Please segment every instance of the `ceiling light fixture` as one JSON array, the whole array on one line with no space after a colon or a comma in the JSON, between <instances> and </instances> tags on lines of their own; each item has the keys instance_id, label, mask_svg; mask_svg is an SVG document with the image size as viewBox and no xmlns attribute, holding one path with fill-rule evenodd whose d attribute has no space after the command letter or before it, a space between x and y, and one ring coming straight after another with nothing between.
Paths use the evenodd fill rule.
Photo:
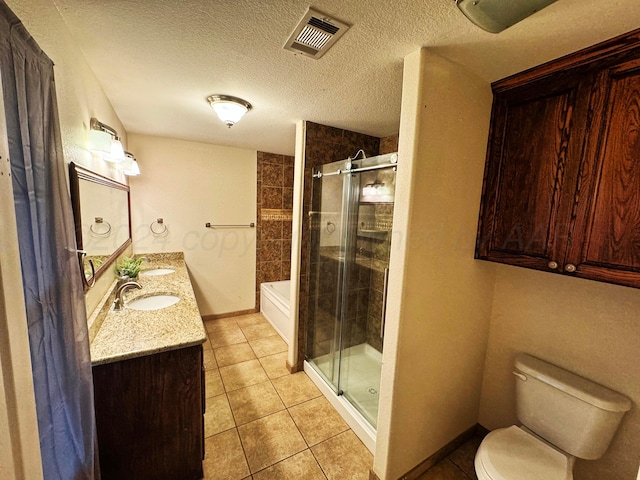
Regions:
<instances>
[{"instance_id":1,"label":"ceiling light fixture","mask_svg":"<svg viewBox=\"0 0 640 480\"><path fill-rule=\"evenodd\" d=\"M498 33L544 8L557 0L520 0L516 1L510 0L456 0L456 5L469 20L481 28L492 33Z\"/></svg>"},{"instance_id":2,"label":"ceiling light fixture","mask_svg":"<svg viewBox=\"0 0 640 480\"><path fill-rule=\"evenodd\" d=\"M92 117L90 120L90 131L89 135L90 149L92 152L100 154L103 160L118 163L125 160L124 150L121 142L116 130Z\"/></svg>"},{"instance_id":3,"label":"ceiling light fixture","mask_svg":"<svg viewBox=\"0 0 640 480\"><path fill-rule=\"evenodd\" d=\"M226 124L229 128L239 121L248 111L252 109L252 105L248 102L240 98L226 95L216 95L208 96L207 100L222 122Z\"/></svg>"}]
</instances>

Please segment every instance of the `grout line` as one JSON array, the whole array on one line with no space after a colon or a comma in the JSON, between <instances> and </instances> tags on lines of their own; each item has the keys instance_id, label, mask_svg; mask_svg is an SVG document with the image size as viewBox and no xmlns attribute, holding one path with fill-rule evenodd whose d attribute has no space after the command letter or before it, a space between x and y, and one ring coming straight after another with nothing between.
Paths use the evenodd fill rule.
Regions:
<instances>
[{"instance_id":1,"label":"grout line","mask_svg":"<svg viewBox=\"0 0 640 480\"><path fill-rule=\"evenodd\" d=\"M253 475L280 463L297 455L304 452L306 449L310 451L317 465L320 469L324 477L328 478L327 474L311 449L329 440L345 433L352 429L347 426L347 429L337 433L311 446L302 433L298 425L293 418L289 410L294 407L313 400L323 396L320 391L320 395L310 398L289 406L286 405L282 396L272 381L292 374L283 375L273 379L269 377L259 359L274 355L276 355L283 352L277 352L262 356L258 356L249 340L245 336L245 340L249 345L256 356L256 358L232 364L225 366L237 365L245 362L252 361L257 359L262 369L265 373L267 377L266 381L232 390L228 390L220 371L220 365L217 369L220 376L224 391L221 395L224 394L227 400L235 426L233 428L236 432L242 449L246 464L251 474L243 480L253 478ZM293 454L255 472L252 472L248 460L246 448L239 433L239 426L246 425L250 423L267 417L274 414L282 412L282 410L265 415L252 420L241 425L238 425L228 394L242 389L247 388L267 382L269 382L283 405L286 412L301 436L307 448ZM234 344L222 345L216 348L221 348L226 346L237 345L235 342ZM215 435L231 430L231 428L217 433ZM244 337L244 332L240 326L236 324L240 329ZM253 340L258 340L261 338L267 338L272 335L265 337L261 337ZM217 362L215 355L215 348L212 347L213 352ZM209 333L207 330L207 337L209 340ZM467 476L463 470L462 473ZM221 319L211 321L214 322ZM454 464L458 469L460 468Z\"/></svg>"},{"instance_id":2,"label":"grout line","mask_svg":"<svg viewBox=\"0 0 640 480\"><path fill-rule=\"evenodd\" d=\"M444 460L448 461L450 463L468 479L472 480L472 477L471 477L460 467L452 460L451 460L448 455Z\"/></svg>"},{"instance_id":3,"label":"grout line","mask_svg":"<svg viewBox=\"0 0 640 480\"><path fill-rule=\"evenodd\" d=\"M328 479L328 475L327 473L311 448L309 448L313 457L316 462L316 463L320 468L324 476Z\"/></svg>"}]
</instances>

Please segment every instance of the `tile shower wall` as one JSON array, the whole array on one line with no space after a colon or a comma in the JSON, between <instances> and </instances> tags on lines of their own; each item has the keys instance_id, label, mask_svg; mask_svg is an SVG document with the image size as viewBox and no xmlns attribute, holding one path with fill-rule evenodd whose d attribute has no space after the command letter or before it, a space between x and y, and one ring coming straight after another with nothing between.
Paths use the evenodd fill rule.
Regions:
<instances>
[{"instance_id":1,"label":"tile shower wall","mask_svg":"<svg viewBox=\"0 0 640 480\"><path fill-rule=\"evenodd\" d=\"M256 308L260 310L260 283L284 280L290 279L290 268L294 167L294 157L262 152L257 152L257 175L256 270Z\"/></svg>"},{"instance_id":2,"label":"tile shower wall","mask_svg":"<svg viewBox=\"0 0 640 480\"><path fill-rule=\"evenodd\" d=\"M335 284L328 290L320 288L310 292L310 281L311 273L318 273L320 269L331 266L331 260L321 260L320 257L314 259L312 267L311 246L312 236L317 239L317 235L312 235L309 213L312 203L314 193L312 186L312 173L316 167L352 156L361 148L367 156L376 156L380 150L380 139L375 137L310 122L306 122L306 136L302 228L300 278L298 357L298 369L302 369L307 342L307 334L313 335L313 331L331 333L333 325L332 315L320 315L316 317L327 325L318 325L313 329L308 329L310 299L315 307L322 306L322 310L326 313L334 311L335 303ZM353 328L353 339L366 337L365 329L366 315L360 315L357 306L360 302L356 301L356 306L353 313L357 318ZM318 345L322 342L322 338L309 338L309 342ZM312 275L320 280L332 278L328 275ZM350 292L357 297L358 291ZM315 294L319 298L309 298Z\"/></svg>"}]
</instances>

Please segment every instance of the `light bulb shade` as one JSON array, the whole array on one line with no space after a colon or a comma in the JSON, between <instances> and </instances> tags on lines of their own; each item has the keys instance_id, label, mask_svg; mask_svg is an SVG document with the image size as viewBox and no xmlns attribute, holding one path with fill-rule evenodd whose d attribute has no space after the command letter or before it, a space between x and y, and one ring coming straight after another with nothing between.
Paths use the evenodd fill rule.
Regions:
<instances>
[{"instance_id":1,"label":"light bulb shade","mask_svg":"<svg viewBox=\"0 0 640 480\"><path fill-rule=\"evenodd\" d=\"M96 153L107 153L107 154L111 152L111 140L112 138L110 134L104 131L100 130L93 130L93 129L89 131L89 151Z\"/></svg>"},{"instance_id":2,"label":"light bulb shade","mask_svg":"<svg viewBox=\"0 0 640 480\"><path fill-rule=\"evenodd\" d=\"M516 1L510 0L456 0L457 6L468 19L481 28L492 33L498 33L526 18L536 12L548 6L557 0L520 0Z\"/></svg>"},{"instance_id":3,"label":"light bulb shade","mask_svg":"<svg viewBox=\"0 0 640 480\"><path fill-rule=\"evenodd\" d=\"M123 171L124 174L128 176L135 176L140 175L140 171L138 163L135 159L131 159L129 164Z\"/></svg>"},{"instance_id":4,"label":"light bulb shade","mask_svg":"<svg viewBox=\"0 0 640 480\"><path fill-rule=\"evenodd\" d=\"M131 176L135 176L140 174L140 170L137 161L133 155L129 152L124 151L125 157L124 161L118 164L118 168L122 171L124 175Z\"/></svg>"},{"instance_id":5,"label":"light bulb shade","mask_svg":"<svg viewBox=\"0 0 640 480\"><path fill-rule=\"evenodd\" d=\"M239 98L225 95L212 95L207 99L221 121L230 127L236 123L252 108L251 104Z\"/></svg>"},{"instance_id":6,"label":"light bulb shade","mask_svg":"<svg viewBox=\"0 0 640 480\"><path fill-rule=\"evenodd\" d=\"M117 137L111 140L110 153L105 155L104 155L103 159L107 161L115 163L119 163L125 160L125 156L124 151L122 144Z\"/></svg>"}]
</instances>

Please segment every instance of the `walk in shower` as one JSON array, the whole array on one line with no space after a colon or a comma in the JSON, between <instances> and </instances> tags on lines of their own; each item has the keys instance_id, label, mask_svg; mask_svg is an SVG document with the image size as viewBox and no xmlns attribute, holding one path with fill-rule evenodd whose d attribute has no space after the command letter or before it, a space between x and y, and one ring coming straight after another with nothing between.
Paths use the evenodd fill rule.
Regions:
<instances>
[{"instance_id":1,"label":"walk in shower","mask_svg":"<svg viewBox=\"0 0 640 480\"><path fill-rule=\"evenodd\" d=\"M380 384L381 363L384 338L385 308L394 201L397 154L393 153L369 158L343 160L322 166L313 176L312 201L310 214L311 242L309 280L309 295L305 369L315 381L321 380L321 389L334 404L342 402L348 414L353 413L370 439L364 443L371 449L375 440ZM338 409L345 417L344 409Z\"/></svg>"}]
</instances>

